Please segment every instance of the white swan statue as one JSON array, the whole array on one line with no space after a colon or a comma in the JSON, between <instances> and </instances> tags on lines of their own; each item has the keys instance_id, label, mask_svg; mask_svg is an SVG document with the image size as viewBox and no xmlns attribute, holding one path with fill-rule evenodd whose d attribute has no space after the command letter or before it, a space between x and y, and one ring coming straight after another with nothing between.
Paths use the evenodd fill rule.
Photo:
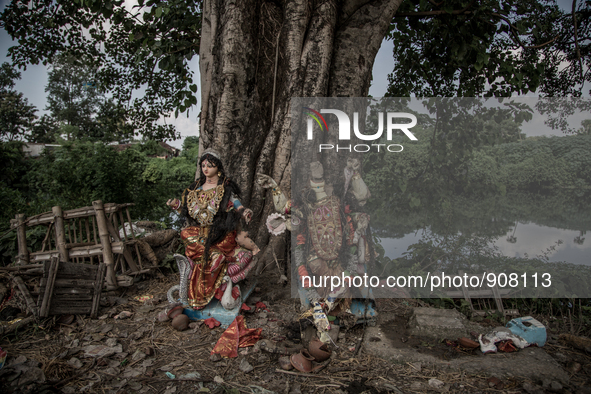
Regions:
<instances>
[{"instance_id":1,"label":"white swan statue","mask_svg":"<svg viewBox=\"0 0 591 394\"><path fill-rule=\"evenodd\" d=\"M223 308L227 310L232 310L241 305L242 301L242 297L240 287L236 286L239 293L238 298L234 299L233 294L232 296L233 284L231 278L228 276L224 276L224 281L228 284L220 301Z\"/></svg>"}]
</instances>

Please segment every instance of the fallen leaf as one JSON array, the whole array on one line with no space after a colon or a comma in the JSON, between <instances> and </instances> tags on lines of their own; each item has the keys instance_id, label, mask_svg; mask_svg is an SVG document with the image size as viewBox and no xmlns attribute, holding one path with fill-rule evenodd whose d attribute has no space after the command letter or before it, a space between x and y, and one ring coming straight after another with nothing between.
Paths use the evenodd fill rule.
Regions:
<instances>
[{"instance_id":1,"label":"fallen leaf","mask_svg":"<svg viewBox=\"0 0 591 394\"><path fill-rule=\"evenodd\" d=\"M126 311L122 311L122 312L115 316L114 319L116 320L125 319L130 317L134 314L132 312Z\"/></svg>"}]
</instances>

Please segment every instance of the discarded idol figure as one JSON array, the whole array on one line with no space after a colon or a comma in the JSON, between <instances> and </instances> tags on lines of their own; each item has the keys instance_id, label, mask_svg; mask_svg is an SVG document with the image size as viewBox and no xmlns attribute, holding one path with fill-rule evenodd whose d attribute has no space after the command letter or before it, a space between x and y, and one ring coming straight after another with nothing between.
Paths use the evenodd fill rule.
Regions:
<instances>
[{"instance_id":1,"label":"discarded idol figure","mask_svg":"<svg viewBox=\"0 0 591 394\"><path fill-rule=\"evenodd\" d=\"M252 211L244 207L239 200L240 190L237 184L227 177L219 154L212 150L208 150L199 158L200 178L184 190L180 199L170 199L167 203L173 210L180 214L185 223L181 233L181 239L185 246L185 256L175 255L180 274L180 284L171 288L168 292L168 299L170 303L177 302L173 295L178 289L180 301L184 306L199 309L206 307L215 297L219 299L222 307L228 310L234 309L242 304L242 294L239 286L233 285L244 280L255 264L253 258L260 250L244 231L238 231L241 217L248 223L252 217Z\"/></svg>"},{"instance_id":2,"label":"discarded idol figure","mask_svg":"<svg viewBox=\"0 0 591 394\"><path fill-rule=\"evenodd\" d=\"M355 288L355 277L365 275L373 248L367 235L370 216L360 210L370 196L370 192L359 173L360 165L358 159L349 159L344 170L344 187L340 192L325 183L323 167L320 162L311 162L309 185L297 196L289 200L270 176L257 174L257 182L264 188L272 188L274 205L277 213L270 215L267 220L267 226L272 234L277 234L286 229L292 231L295 239L292 244L296 275L303 309L314 318L316 326L322 334L330 329L331 316L342 318L346 315L351 315L354 308L352 297L371 298L367 288ZM334 288L331 283L321 283L324 277L338 277L341 283ZM366 318L370 316L365 309L361 314L353 312L358 317ZM372 307L371 315L375 319L375 312Z\"/></svg>"}]
</instances>

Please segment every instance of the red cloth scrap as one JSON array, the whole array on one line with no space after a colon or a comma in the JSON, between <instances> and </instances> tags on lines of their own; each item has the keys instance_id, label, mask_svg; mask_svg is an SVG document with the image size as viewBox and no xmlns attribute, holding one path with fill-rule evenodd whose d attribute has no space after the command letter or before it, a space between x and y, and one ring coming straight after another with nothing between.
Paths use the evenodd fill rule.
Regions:
<instances>
[{"instance_id":1,"label":"red cloth scrap","mask_svg":"<svg viewBox=\"0 0 591 394\"><path fill-rule=\"evenodd\" d=\"M238 348L253 346L261 338L262 328L248 329L244 321L244 316L238 315L222 335L211 352L212 355L217 353L221 355L222 357L233 358L238 356Z\"/></svg>"},{"instance_id":2,"label":"red cloth scrap","mask_svg":"<svg viewBox=\"0 0 591 394\"><path fill-rule=\"evenodd\" d=\"M205 324L211 329L212 329L221 325L221 323L214 318L213 317L205 320L204 321Z\"/></svg>"}]
</instances>

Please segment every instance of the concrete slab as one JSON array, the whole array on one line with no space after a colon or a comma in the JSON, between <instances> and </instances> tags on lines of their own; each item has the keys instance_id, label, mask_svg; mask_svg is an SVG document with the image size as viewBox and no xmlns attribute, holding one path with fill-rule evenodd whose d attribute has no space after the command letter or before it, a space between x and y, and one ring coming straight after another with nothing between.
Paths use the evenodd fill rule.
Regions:
<instances>
[{"instance_id":1,"label":"concrete slab","mask_svg":"<svg viewBox=\"0 0 591 394\"><path fill-rule=\"evenodd\" d=\"M441 369L445 369L465 371L469 373L485 373L489 376L495 376L501 379L511 377L518 377L530 379L534 382L539 382L542 378L559 381L564 384L568 382L569 376L559 364L541 348L531 347L512 353L483 354L462 356L449 360L445 360L414 348L404 347L397 347L392 339L392 333L385 332L383 324L388 324L383 322L382 326L366 327L362 351L379 357L394 363L408 363L419 362L424 366L431 365ZM420 310L418 316L419 326L424 319L431 323L429 316L438 316L437 312L431 314ZM445 321L450 329L459 330L456 320L435 319L441 326ZM422 324L423 329L432 325ZM441 339L438 333L434 338ZM444 312L453 312L448 309ZM430 309L428 308L416 308L420 309Z\"/></svg>"},{"instance_id":2,"label":"concrete slab","mask_svg":"<svg viewBox=\"0 0 591 394\"><path fill-rule=\"evenodd\" d=\"M469 335L468 331L466 327L467 320L465 316L456 310L420 307L414 309L413 313L408 322L408 333L414 336L431 338L436 340L447 339L455 339Z\"/></svg>"}]
</instances>

